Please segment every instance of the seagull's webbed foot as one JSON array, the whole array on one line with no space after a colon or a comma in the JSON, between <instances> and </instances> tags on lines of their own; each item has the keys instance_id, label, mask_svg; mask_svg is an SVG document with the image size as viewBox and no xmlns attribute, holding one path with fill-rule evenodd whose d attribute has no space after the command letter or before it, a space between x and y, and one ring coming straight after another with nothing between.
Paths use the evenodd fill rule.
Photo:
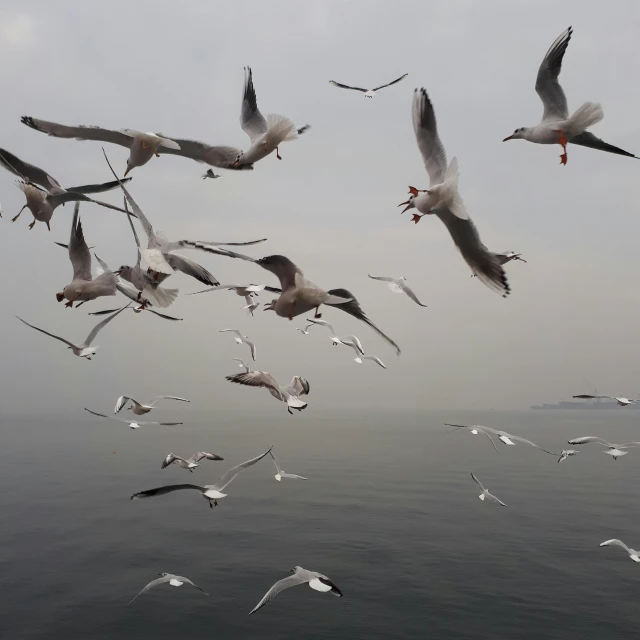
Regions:
<instances>
[{"instance_id":1,"label":"seagull's webbed foot","mask_svg":"<svg viewBox=\"0 0 640 640\"><path fill-rule=\"evenodd\" d=\"M413 214L412 217L412 221L417 224L421 219L422 216L417 214Z\"/></svg>"},{"instance_id":2,"label":"seagull's webbed foot","mask_svg":"<svg viewBox=\"0 0 640 640\"><path fill-rule=\"evenodd\" d=\"M69 300L65 305L65 308L73 308L73 301Z\"/></svg>"},{"instance_id":3,"label":"seagull's webbed foot","mask_svg":"<svg viewBox=\"0 0 640 640\"><path fill-rule=\"evenodd\" d=\"M276 147L276 155L278 160L282 160L282 158L279 154L279 149L280 148Z\"/></svg>"},{"instance_id":4,"label":"seagull's webbed foot","mask_svg":"<svg viewBox=\"0 0 640 640\"><path fill-rule=\"evenodd\" d=\"M425 189L424 190L420 190L412 186L409 186L408 189L409 189L409 193L414 196L418 196L419 193L425 193L429 191Z\"/></svg>"},{"instance_id":5,"label":"seagull's webbed foot","mask_svg":"<svg viewBox=\"0 0 640 640\"><path fill-rule=\"evenodd\" d=\"M558 129L558 143L563 147L563 152L560 157L560 162L563 166L567 164L567 145L568 141L563 131Z\"/></svg>"},{"instance_id":6,"label":"seagull's webbed foot","mask_svg":"<svg viewBox=\"0 0 640 640\"><path fill-rule=\"evenodd\" d=\"M36 222L35 218L34 221L28 226L29 230L32 230L34 227L36 223Z\"/></svg>"}]
</instances>

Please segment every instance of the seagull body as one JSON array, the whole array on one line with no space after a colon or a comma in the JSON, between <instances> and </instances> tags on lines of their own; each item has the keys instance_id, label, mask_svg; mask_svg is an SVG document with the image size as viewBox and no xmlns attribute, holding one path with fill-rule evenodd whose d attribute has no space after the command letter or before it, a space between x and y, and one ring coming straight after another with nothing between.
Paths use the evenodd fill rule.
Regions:
<instances>
[{"instance_id":1,"label":"seagull body","mask_svg":"<svg viewBox=\"0 0 640 640\"><path fill-rule=\"evenodd\" d=\"M238 330L236 329L226 329L222 330L219 330L219 332L232 332L235 334L234 338L237 344L246 344L250 349L251 355L254 362L256 359L256 354L257 350L255 344L251 341Z\"/></svg>"},{"instance_id":2,"label":"seagull body","mask_svg":"<svg viewBox=\"0 0 640 640\"><path fill-rule=\"evenodd\" d=\"M322 592L329 592L338 597L342 597L342 593L338 587L325 575L296 566L292 571L292 575L285 578L275 583L251 612L250 615L254 613L272 599L279 593L285 589L302 584L308 583L310 588Z\"/></svg>"},{"instance_id":3,"label":"seagull body","mask_svg":"<svg viewBox=\"0 0 640 640\"><path fill-rule=\"evenodd\" d=\"M185 424L182 422L170 422L148 421L140 421L121 418L95 412L85 407L85 410L93 415L118 421L122 423L128 424L131 429L137 429L143 426L153 425L166 426L175 426Z\"/></svg>"},{"instance_id":4,"label":"seagull body","mask_svg":"<svg viewBox=\"0 0 640 640\"><path fill-rule=\"evenodd\" d=\"M130 306L123 307L97 324L90 333L82 345L76 345L63 338L50 333L31 324L16 316L21 322L34 329L68 345L68 348L72 350L73 354L79 357L91 360L97 351L98 346L91 346L93 341L102 328L112 320L120 313Z\"/></svg>"},{"instance_id":5,"label":"seagull body","mask_svg":"<svg viewBox=\"0 0 640 640\"><path fill-rule=\"evenodd\" d=\"M216 167L228 169L253 169L249 163L239 167L233 166L241 150L224 146L212 146L196 141L168 137L158 133L145 133L129 129L110 130L95 126L68 126L25 116L21 118L22 123L33 129L54 137L81 140L91 140L112 143L130 149L125 175L134 168L145 165L154 155L169 154L181 156Z\"/></svg>"},{"instance_id":6,"label":"seagull body","mask_svg":"<svg viewBox=\"0 0 640 640\"><path fill-rule=\"evenodd\" d=\"M619 444L611 443L601 438L592 436L586 436L573 439L568 441L568 444L575 445L587 444L594 442L605 446L607 449L604 453L613 457L614 460L622 456L627 455L628 451L626 449L640 446L640 442L635 441Z\"/></svg>"},{"instance_id":7,"label":"seagull body","mask_svg":"<svg viewBox=\"0 0 640 640\"><path fill-rule=\"evenodd\" d=\"M565 449L564 451L563 449L557 462L559 463L567 459L572 456L579 455L580 451L572 449Z\"/></svg>"},{"instance_id":8,"label":"seagull body","mask_svg":"<svg viewBox=\"0 0 640 640\"><path fill-rule=\"evenodd\" d=\"M145 586L128 604L130 604L142 594L150 589L162 584L168 583L172 586L179 587L186 583L193 586L208 596L209 594L207 593L189 579L185 577L167 573L161 573L159 578L152 581Z\"/></svg>"},{"instance_id":9,"label":"seagull body","mask_svg":"<svg viewBox=\"0 0 640 640\"><path fill-rule=\"evenodd\" d=\"M417 189L410 187L411 198L399 206L407 205L403 212L414 207L423 215L413 215L414 222L418 222L422 216L431 213L435 214L447 228L454 242L468 265L484 284L506 297L511 290L504 270L496 258L481 241L477 229L467 214L457 190L457 161L447 166L446 153L438 134L434 109L425 90L415 90L413 99L412 117L415 134L431 184L430 189L420 195Z\"/></svg>"},{"instance_id":10,"label":"seagull body","mask_svg":"<svg viewBox=\"0 0 640 640\"><path fill-rule=\"evenodd\" d=\"M328 81L333 85L340 88L345 89L357 91L364 93L364 98L372 98L376 93L382 89L393 85L399 82L405 78L408 74L407 72L400 77L393 81L383 85L377 87L372 89L368 89L357 87L355 87L339 83L332 80Z\"/></svg>"},{"instance_id":11,"label":"seagull body","mask_svg":"<svg viewBox=\"0 0 640 640\"><path fill-rule=\"evenodd\" d=\"M267 455L271 449L254 458L233 467L222 476L215 484L201 486L188 484L170 485L136 493L131 496L132 500L147 498L166 494L174 491L191 489L200 491L203 497L208 500L210 507L217 506L217 500L227 496L222 492L243 470L253 465Z\"/></svg>"},{"instance_id":12,"label":"seagull body","mask_svg":"<svg viewBox=\"0 0 640 640\"><path fill-rule=\"evenodd\" d=\"M497 430L489 427L477 425L461 425L446 423L446 425L459 429L466 429L470 430L472 434L476 435L480 433L484 435L492 434L497 436L500 441L507 445L515 446L516 442L520 442L538 449L550 455L557 456L558 454L550 452L529 440L516 436L505 431Z\"/></svg>"},{"instance_id":13,"label":"seagull body","mask_svg":"<svg viewBox=\"0 0 640 640\"><path fill-rule=\"evenodd\" d=\"M391 277L378 277L369 275L371 279L382 281L387 283L391 291L397 294L405 294L413 301L420 306L425 307L428 305L422 304L415 294L406 283L406 277L395 278Z\"/></svg>"},{"instance_id":14,"label":"seagull body","mask_svg":"<svg viewBox=\"0 0 640 640\"><path fill-rule=\"evenodd\" d=\"M301 134L310 128L308 124L298 129L290 119L280 115L271 114L265 119L259 110L252 78L252 72L250 67L246 67L241 112L241 127L251 140L251 145L247 152L239 154L234 165L237 169L246 164L253 164L275 151L278 159L282 159L279 153L279 145L283 142L294 140Z\"/></svg>"},{"instance_id":15,"label":"seagull body","mask_svg":"<svg viewBox=\"0 0 640 640\"><path fill-rule=\"evenodd\" d=\"M307 407L307 403L301 400L300 396L309 394L310 386L307 380L299 376L294 376L289 385L281 387L270 373L261 371L252 371L226 376L226 380L235 383L247 386L262 387L266 388L272 396L278 400L286 403L288 412L292 414L291 408L300 411Z\"/></svg>"},{"instance_id":16,"label":"seagull body","mask_svg":"<svg viewBox=\"0 0 640 640\"><path fill-rule=\"evenodd\" d=\"M635 562L640 562L640 552L630 548L624 543L618 539L611 539L600 543L599 547L610 546L618 546L624 549L628 554L631 560Z\"/></svg>"},{"instance_id":17,"label":"seagull body","mask_svg":"<svg viewBox=\"0 0 640 640\"><path fill-rule=\"evenodd\" d=\"M277 459L272 452L270 454L274 461L275 466L277 472L275 476L274 476L276 480L280 482L284 478L301 479L306 480L309 478L304 477L294 474L285 473L281 467Z\"/></svg>"},{"instance_id":18,"label":"seagull body","mask_svg":"<svg viewBox=\"0 0 640 640\"><path fill-rule=\"evenodd\" d=\"M77 202L74 209L68 251L70 260L73 267L73 279L56 297L58 301L68 300L64 307L73 307L74 302L82 303L99 297L116 295L117 275L110 271L106 271L92 280L91 265L91 254L84 238L82 226L79 216L79 203Z\"/></svg>"},{"instance_id":19,"label":"seagull body","mask_svg":"<svg viewBox=\"0 0 640 640\"><path fill-rule=\"evenodd\" d=\"M472 472L471 476L474 481L478 486L480 488L481 492L478 497L482 501L486 500L494 502L502 506L506 507L507 505L500 500L495 496L488 491L479 480Z\"/></svg>"},{"instance_id":20,"label":"seagull body","mask_svg":"<svg viewBox=\"0 0 640 640\"><path fill-rule=\"evenodd\" d=\"M191 401L184 398L167 395L162 395L155 398L151 403L147 404L142 403L130 396L122 395L117 400L114 410L114 414L119 413L129 400L133 404L128 409L136 415L144 415L156 408L156 403L161 400L166 399L184 402L189 402Z\"/></svg>"},{"instance_id":21,"label":"seagull body","mask_svg":"<svg viewBox=\"0 0 640 640\"><path fill-rule=\"evenodd\" d=\"M164 469L172 464L177 464L178 466L191 472L199 466L199 462L204 459L215 461L220 461L225 459L215 454L204 452L197 452L188 458L184 458L173 453L169 453L163 461L160 469Z\"/></svg>"},{"instance_id":22,"label":"seagull body","mask_svg":"<svg viewBox=\"0 0 640 640\"><path fill-rule=\"evenodd\" d=\"M521 139L540 144L560 144L563 149L561 164L567 164L567 142L625 156L637 157L630 153L606 143L586 130L604 118L602 107L598 104L586 102L570 116L565 94L558 81L564 56L573 32L572 27L568 27L554 42L543 59L537 75L535 89L543 104L544 109L541 123L533 127L522 127L515 130L513 134L503 140Z\"/></svg>"},{"instance_id":23,"label":"seagull body","mask_svg":"<svg viewBox=\"0 0 640 640\"><path fill-rule=\"evenodd\" d=\"M625 397L620 397L601 395L596 395L582 394L580 395L574 395L573 398L582 399L608 399L615 400L619 406L625 407L638 401L635 399L629 399Z\"/></svg>"}]
</instances>

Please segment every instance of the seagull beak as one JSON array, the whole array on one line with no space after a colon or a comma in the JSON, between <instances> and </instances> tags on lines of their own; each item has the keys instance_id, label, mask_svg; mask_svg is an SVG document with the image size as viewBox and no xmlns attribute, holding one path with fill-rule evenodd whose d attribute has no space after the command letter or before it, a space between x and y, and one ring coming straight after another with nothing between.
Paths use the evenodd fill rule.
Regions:
<instances>
[{"instance_id":1,"label":"seagull beak","mask_svg":"<svg viewBox=\"0 0 640 640\"><path fill-rule=\"evenodd\" d=\"M503 138L503 142L508 141L514 139L514 135L511 135L509 136L504 139Z\"/></svg>"},{"instance_id":2,"label":"seagull beak","mask_svg":"<svg viewBox=\"0 0 640 640\"><path fill-rule=\"evenodd\" d=\"M410 206L406 206L406 207L401 213L401 214L408 210L410 207L411 209L410 202L411 201L406 201L404 202L399 204L398 207L401 206L408 205Z\"/></svg>"}]
</instances>

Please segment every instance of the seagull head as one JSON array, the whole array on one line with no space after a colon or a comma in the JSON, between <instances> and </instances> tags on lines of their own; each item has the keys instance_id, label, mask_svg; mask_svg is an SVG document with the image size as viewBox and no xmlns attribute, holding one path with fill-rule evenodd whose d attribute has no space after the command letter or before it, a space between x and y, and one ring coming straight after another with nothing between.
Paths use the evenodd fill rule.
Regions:
<instances>
[{"instance_id":1,"label":"seagull head","mask_svg":"<svg viewBox=\"0 0 640 640\"><path fill-rule=\"evenodd\" d=\"M406 205L405 210L404 208L401 214L412 208L415 208L414 200L416 196L412 194L407 201L404 202L399 204L398 206L402 206Z\"/></svg>"},{"instance_id":2,"label":"seagull head","mask_svg":"<svg viewBox=\"0 0 640 640\"><path fill-rule=\"evenodd\" d=\"M524 133L526 129L527 128L523 127L517 129L509 136L504 139L503 138L503 142L508 141L514 139L521 139L524 137Z\"/></svg>"},{"instance_id":3,"label":"seagull head","mask_svg":"<svg viewBox=\"0 0 640 640\"><path fill-rule=\"evenodd\" d=\"M60 292L56 293L56 298L58 302L62 302L64 299L64 294L63 292Z\"/></svg>"},{"instance_id":4,"label":"seagull head","mask_svg":"<svg viewBox=\"0 0 640 640\"><path fill-rule=\"evenodd\" d=\"M169 574L165 572L166 573L159 573L158 575L162 577L164 577L168 575L169 575Z\"/></svg>"}]
</instances>

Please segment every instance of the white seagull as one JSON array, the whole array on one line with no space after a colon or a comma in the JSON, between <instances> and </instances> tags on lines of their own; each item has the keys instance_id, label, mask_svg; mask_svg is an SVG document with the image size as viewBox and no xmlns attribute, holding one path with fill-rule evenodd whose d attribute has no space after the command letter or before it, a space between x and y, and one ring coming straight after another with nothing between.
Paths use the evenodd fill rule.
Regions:
<instances>
[{"instance_id":1,"label":"white seagull","mask_svg":"<svg viewBox=\"0 0 640 640\"><path fill-rule=\"evenodd\" d=\"M166 494L174 491L191 489L200 491L203 497L208 500L210 507L217 506L217 500L227 496L222 492L243 470L253 465L267 455L271 449L254 458L233 467L222 476L215 484L202 486L189 484L170 485L144 491L136 493L131 496L132 500L147 498Z\"/></svg>"},{"instance_id":2,"label":"white seagull","mask_svg":"<svg viewBox=\"0 0 640 640\"><path fill-rule=\"evenodd\" d=\"M541 123L533 127L522 127L503 140L522 139L541 144L560 144L563 149L561 164L567 164L567 142L629 157L637 157L632 154L605 142L586 130L604 118L601 104L586 102L570 116L565 94L558 81L564 55L573 32L572 27L568 27L554 42L544 57L538 72L535 89L543 104L544 109Z\"/></svg>"},{"instance_id":3,"label":"white seagull","mask_svg":"<svg viewBox=\"0 0 640 640\"><path fill-rule=\"evenodd\" d=\"M130 604L138 598L142 594L150 589L162 584L168 583L174 587L179 587L186 583L193 586L208 596L210 595L186 577L167 573L159 573L161 577L152 581L145 586L128 604Z\"/></svg>"},{"instance_id":4,"label":"white seagull","mask_svg":"<svg viewBox=\"0 0 640 640\"><path fill-rule=\"evenodd\" d=\"M276 480L280 482L284 478L300 479L307 480L308 478L300 476L300 475L285 473L281 467L278 460L272 452L270 452L271 457L273 458L274 462L277 472L275 476L274 476Z\"/></svg>"},{"instance_id":5,"label":"white seagull","mask_svg":"<svg viewBox=\"0 0 640 640\"><path fill-rule=\"evenodd\" d=\"M246 344L250 349L251 355L254 362L256 359L256 354L257 350L255 344L245 336L237 329L225 329L223 330L219 330L219 332L233 332L235 335L234 340L239 344Z\"/></svg>"},{"instance_id":6,"label":"white seagull","mask_svg":"<svg viewBox=\"0 0 640 640\"><path fill-rule=\"evenodd\" d=\"M486 489L476 476L471 471L471 477L481 490L481 494L478 496L480 500L484 501L485 499L496 503L506 507L507 505L500 500Z\"/></svg>"},{"instance_id":7,"label":"white seagull","mask_svg":"<svg viewBox=\"0 0 640 640\"><path fill-rule=\"evenodd\" d=\"M498 449L490 433L486 428L479 425L471 425L464 427L457 425L452 425L448 423L445 423L446 426L454 426L456 431L461 428L467 428L474 435L482 434L491 442L497 453Z\"/></svg>"},{"instance_id":8,"label":"white seagull","mask_svg":"<svg viewBox=\"0 0 640 640\"><path fill-rule=\"evenodd\" d=\"M167 154L178 155L219 168L230 169L253 169L252 165L244 162L242 166L235 166L235 162L242 150L225 146L211 146L201 142L165 136L159 133L145 133L129 129L111 130L95 126L68 126L38 119L28 116L22 116L21 122L31 128L53 137L81 140L91 140L112 143L129 149L130 153L127 162L125 176L134 168L145 165L154 155Z\"/></svg>"},{"instance_id":9,"label":"white seagull","mask_svg":"<svg viewBox=\"0 0 640 640\"><path fill-rule=\"evenodd\" d=\"M249 615L254 613L272 599L279 593L285 589L306 583L314 590L322 592L329 592L338 597L342 597L342 593L338 587L325 575L296 566L291 570L293 574L275 583L251 612Z\"/></svg>"},{"instance_id":10,"label":"white seagull","mask_svg":"<svg viewBox=\"0 0 640 640\"><path fill-rule=\"evenodd\" d=\"M347 85L332 80L328 81L333 85L340 88L357 91L364 93L364 98L372 98L378 91L382 89L393 85L399 82L405 78L408 74L407 72L400 77L391 82L377 87L372 89L361 88Z\"/></svg>"},{"instance_id":11,"label":"white seagull","mask_svg":"<svg viewBox=\"0 0 640 640\"><path fill-rule=\"evenodd\" d=\"M156 403L164 399L174 400L189 403L190 400L180 397L168 395L162 395L158 396L149 404L142 403L130 396L125 395L121 395L117 400L114 410L114 414L119 413L129 400L133 404L127 409L131 411L136 415L143 415L151 411L156 408Z\"/></svg>"},{"instance_id":12,"label":"white seagull","mask_svg":"<svg viewBox=\"0 0 640 640\"><path fill-rule=\"evenodd\" d=\"M184 458L173 453L169 453L163 461L160 469L164 469L170 465L175 463L182 468L193 472L193 469L199 466L199 462L204 459L208 460L217 461L225 460L221 456L206 452L197 452L188 458Z\"/></svg>"},{"instance_id":13,"label":"white seagull","mask_svg":"<svg viewBox=\"0 0 640 640\"><path fill-rule=\"evenodd\" d=\"M559 463L567 459L572 456L579 455L580 451L572 449L563 449L557 462Z\"/></svg>"},{"instance_id":14,"label":"white seagull","mask_svg":"<svg viewBox=\"0 0 640 640\"><path fill-rule=\"evenodd\" d=\"M515 446L516 442L520 442L538 449L550 455L557 456L558 454L549 451L543 448L529 440L516 436L505 431L497 430L489 427L477 425L462 425L445 423L446 426L450 426L459 429L469 429L472 434L476 435L480 432L487 436L487 432L496 435L500 441L506 445Z\"/></svg>"},{"instance_id":15,"label":"white seagull","mask_svg":"<svg viewBox=\"0 0 640 640\"><path fill-rule=\"evenodd\" d=\"M359 339L353 335L337 338L339 344L352 348L357 356L354 359L357 364L362 364L364 360L368 360L373 361L386 370L386 365L378 357L374 355L364 353L363 347ZM335 337L331 338L335 339ZM336 344L335 340L334 344Z\"/></svg>"},{"instance_id":16,"label":"white seagull","mask_svg":"<svg viewBox=\"0 0 640 640\"><path fill-rule=\"evenodd\" d=\"M240 368L244 368L247 373L251 372L252 370L250 366L241 359L237 358L233 358L233 360L238 362Z\"/></svg>"},{"instance_id":17,"label":"white seagull","mask_svg":"<svg viewBox=\"0 0 640 640\"><path fill-rule=\"evenodd\" d=\"M153 425L166 426L175 426L185 424L182 422L170 422L148 421L140 421L121 418L95 412L85 407L85 411L99 417L111 419L128 425L132 429L137 429L143 426Z\"/></svg>"},{"instance_id":18,"label":"white seagull","mask_svg":"<svg viewBox=\"0 0 640 640\"><path fill-rule=\"evenodd\" d=\"M294 140L301 134L310 128L309 124L299 128L288 118L275 114L269 114L265 120L258 108L256 96L252 78L252 71L250 67L246 67L240 120L242 129L250 137L251 145L246 153L239 153L234 164L234 168L241 168L247 164L251 165L275 151L278 159L282 159L279 153L279 145L283 142Z\"/></svg>"},{"instance_id":19,"label":"white seagull","mask_svg":"<svg viewBox=\"0 0 640 640\"><path fill-rule=\"evenodd\" d=\"M582 399L611 399L616 401L618 405L624 407L637 402L637 399L629 399L625 397L621 397L602 395L597 395L581 394L572 396L573 398Z\"/></svg>"},{"instance_id":20,"label":"white seagull","mask_svg":"<svg viewBox=\"0 0 640 640\"><path fill-rule=\"evenodd\" d=\"M599 547L610 546L618 546L624 549L628 554L631 560L635 562L640 562L640 552L630 548L624 543L618 539L611 539L600 543Z\"/></svg>"},{"instance_id":21,"label":"white seagull","mask_svg":"<svg viewBox=\"0 0 640 640\"><path fill-rule=\"evenodd\" d=\"M458 176L457 161L455 157L447 168L446 152L439 137L434 110L426 91L416 89L413 97L412 117L415 134L425 167L430 179L430 188L420 193L415 187L410 187L410 199L398 206L407 205L403 212L414 207L422 215L414 214L412 220L418 223L422 216L432 213L436 215L447 228L454 242L472 271L476 274L484 284L506 297L510 291L506 273L496 258L481 241L477 229L467 213L457 188Z\"/></svg>"},{"instance_id":22,"label":"white seagull","mask_svg":"<svg viewBox=\"0 0 640 640\"><path fill-rule=\"evenodd\" d=\"M406 277L395 278L391 277L378 277L369 275L370 278L388 283L389 289L396 294L405 294L413 301L420 306L426 307L428 306L420 302L416 295L406 283Z\"/></svg>"},{"instance_id":23,"label":"white seagull","mask_svg":"<svg viewBox=\"0 0 640 640\"><path fill-rule=\"evenodd\" d=\"M593 442L604 445L607 449L604 453L612 456L614 460L622 456L627 455L628 451L626 449L640 446L640 442L635 441L619 444L609 442L601 438L592 436L586 436L573 439L568 441L568 444L575 445L587 444Z\"/></svg>"},{"instance_id":24,"label":"white seagull","mask_svg":"<svg viewBox=\"0 0 640 640\"><path fill-rule=\"evenodd\" d=\"M265 285L260 285L250 284L248 285L220 285L195 292L186 295L193 295L216 291L227 290L231 290L237 295L244 298L247 306L243 307L243 309L248 309L249 313L253 316L253 311L260 305L254 301L254 297L259 292L265 289Z\"/></svg>"},{"instance_id":25,"label":"white seagull","mask_svg":"<svg viewBox=\"0 0 640 640\"><path fill-rule=\"evenodd\" d=\"M48 332L33 325L16 316L21 322L34 329L68 345L68 348L72 350L73 354L79 357L91 360L97 351L98 346L90 346L102 328L112 320L120 313L129 307L130 305L123 307L97 324L92 330L85 340L81 345L76 345L65 339Z\"/></svg>"},{"instance_id":26,"label":"white seagull","mask_svg":"<svg viewBox=\"0 0 640 640\"><path fill-rule=\"evenodd\" d=\"M307 403L301 400L299 396L308 395L310 388L309 382L305 379L299 376L294 376L289 385L282 388L270 373L261 371L252 371L226 376L226 380L235 383L247 386L262 387L267 388L270 394L278 400L286 403L288 412L292 414L291 408L300 411L307 407Z\"/></svg>"}]
</instances>

